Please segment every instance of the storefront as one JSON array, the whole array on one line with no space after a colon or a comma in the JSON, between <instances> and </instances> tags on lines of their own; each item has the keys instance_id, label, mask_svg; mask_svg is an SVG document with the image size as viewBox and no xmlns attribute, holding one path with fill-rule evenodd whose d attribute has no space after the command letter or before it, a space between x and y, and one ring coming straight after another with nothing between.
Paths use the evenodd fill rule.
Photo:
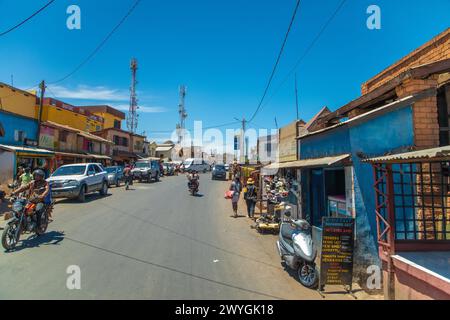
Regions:
<instances>
[{"instance_id":1,"label":"storefront","mask_svg":"<svg viewBox=\"0 0 450 320\"><path fill-rule=\"evenodd\" d=\"M375 182L373 186L376 206L375 210L377 225L377 237L379 248L379 254L382 261L385 299L450 299L450 177L450 146L442 147L372 158L364 160L372 165Z\"/></svg>"},{"instance_id":2,"label":"storefront","mask_svg":"<svg viewBox=\"0 0 450 320\"><path fill-rule=\"evenodd\" d=\"M44 169L47 175L50 175L54 166L55 160L54 156L55 156L54 152L43 149L36 148L5 145L0 145L0 163L2 163L0 170L0 183L2 184L12 182L16 177L17 169L19 166L30 167L31 169L40 168Z\"/></svg>"}]
</instances>

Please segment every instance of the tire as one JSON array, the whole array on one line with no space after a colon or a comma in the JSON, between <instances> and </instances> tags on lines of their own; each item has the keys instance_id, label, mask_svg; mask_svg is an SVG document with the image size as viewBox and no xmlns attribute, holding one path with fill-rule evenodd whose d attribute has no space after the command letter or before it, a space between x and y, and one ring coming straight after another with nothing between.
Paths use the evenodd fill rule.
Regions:
<instances>
[{"instance_id":1,"label":"tire","mask_svg":"<svg viewBox=\"0 0 450 320\"><path fill-rule=\"evenodd\" d=\"M299 266L298 271L298 277L301 284L307 288L313 288L317 287L318 279L318 274L314 264L306 263L304 263Z\"/></svg>"},{"instance_id":2,"label":"tire","mask_svg":"<svg viewBox=\"0 0 450 320\"><path fill-rule=\"evenodd\" d=\"M40 224L37 228L36 231L36 235L40 236L44 234L45 234L46 231L48 226L48 215L46 210L42 215L40 222Z\"/></svg>"},{"instance_id":3,"label":"tire","mask_svg":"<svg viewBox=\"0 0 450 320\"><path fill-rule=\"evenodd\" d=\"M79 196L78 194L77 200L82 203L84 203L86 199L85 196L86 191L86 187L87 186L83 185L82 186L80 189Z\"/></svg>"},{"instance_id":4,"label":"tire","mask_svg":"<svg viewBox=\"0 0 450 320\"><path fill-rule=\"evenodd\" d=\"M99 190L100 195L105 196L108 194L108 183L104 181L102 185L102 187L100 191Z\"/></svg>"},{"instance_id":5,"label":"tire","mask_svg":"<svg viewBox=\"0 0 450 320\"><path fill-rule=\"evenodd\" d=\"M17 222L13 224L7 224L3 232L1 241L2 243L3 248L8 251L13 250L16 246L20 237L20 230L17 238L13 238L13 236L16 232L18 227L19 229L20 227Z\"/></svg>"}]
</instances>

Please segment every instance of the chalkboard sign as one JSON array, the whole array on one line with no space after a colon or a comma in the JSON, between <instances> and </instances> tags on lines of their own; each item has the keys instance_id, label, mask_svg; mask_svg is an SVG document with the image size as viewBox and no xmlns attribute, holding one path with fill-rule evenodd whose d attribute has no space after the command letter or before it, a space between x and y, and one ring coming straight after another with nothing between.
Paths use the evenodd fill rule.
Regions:
<instances>
[{"instance_id":1,"label":"chalkboard sign","mask_svg":"<svg viewBox=\"0 0 450 320\"><path fill-rule=\"evenodd\" d=\"M323 217L322 242L322 248L320 266L320 290L323 290L325 285L336 285L349 286L351 291L353 268L354 234L354 218Z\"/></svg>"}]
</instances>

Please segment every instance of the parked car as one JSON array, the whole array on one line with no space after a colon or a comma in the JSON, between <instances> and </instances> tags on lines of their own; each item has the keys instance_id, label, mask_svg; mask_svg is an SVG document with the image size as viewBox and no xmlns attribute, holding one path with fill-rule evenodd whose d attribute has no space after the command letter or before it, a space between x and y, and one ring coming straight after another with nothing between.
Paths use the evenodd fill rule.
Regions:
<instances>
[{"instance_id":1,"label":"parked car","mask_svg":"<svg viewBox=\"0 0 450 320\"><path fill-rule=\"evenodd\" d=\"M229 171L230 165L229 164L225 164L224 166L227 173Z\"/></svg>"},{"instance_id":2,"label":"parked car","mask_svg":"<svg viewBox=\"0 0 450 320\"><path fill-rule=\"evenodd\" d=\"M226 170L224 165L218 164L219 165L215 165L212 170L212 180L219 179L226 180Z\"/></svg>"},{"instance_id":3,"label":"parked car","mask_svg":"<svg viewBox=\"0 0 450 320\"><path fill-rule=\"evenodd\" d=\"M211 166L205 160L201 159L191 158L187 158L183 163L183 171L186 172L190 172L194 170L198 172L201 172L206 173L206 172L211 170Z\"/></svg>"},{"instance_id":4,"label":"parked car","mask_svg":"<svg viewBox=\"0 0 450 320\"><path fill-rule=\"evenodd\" d=\"M77 199L81 202L84 202L86 194L98 191L103 196L107 194L108 190L108 175L102 165L97 163L81 163L77 164L65 165L58 168L47 180L51 188L52 196L54 198L66 198Z\"/></svg>"},{"instance_id":5,"label":"parked car","mask_svg":"<svg viewBox=\"0 0 450 320\"><path fill-rule=\"evenodd\" d=\"M115 187L120 187L121 182L125 181L124 180L123 169L121 166L112 166L110 167L106 167L105 169L108 174L107 176L108 180L108 187L110 187L113 185L117 186Z\"/></svg>"},{"instance_id":6,"label":"parked car","mask_svg":"<svg viewBox=\"0 0 450 320\"><path fill-rule=\"evenodd\" d=\"M150 182L152 179L159 182L160 174L160 163L159 159L141 159L136 162L134 167L131 171L133 178L139 180L139 182L145 181Z\"/></svg>"}]
</instances>

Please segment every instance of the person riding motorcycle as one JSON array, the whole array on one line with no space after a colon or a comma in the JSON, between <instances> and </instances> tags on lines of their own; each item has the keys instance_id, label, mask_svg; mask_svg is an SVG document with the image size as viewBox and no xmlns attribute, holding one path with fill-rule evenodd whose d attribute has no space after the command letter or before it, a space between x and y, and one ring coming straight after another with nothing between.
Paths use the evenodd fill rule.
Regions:
<instances>
[{"instance_id":1,"label":"person riding motorcycle","mask_svg":"<svg viewBox=\"0 0 450 320\"><path fill-rule=\"evenodd\" d=\"M29 183L20 187L16 190L11 193L11 196L14 196L22 192L27 191L28 196L28 200L32 203L36 204L36 208L34 213L37 217L38 226L40 221L40 216L45 206L45 202L46 198L50 195L50 187L45 178L45 174L42 169L38 169L33 172L33 180Z\"/></svg>"},{"instance_id":2,"label":"person riding motorcycle","mask_svg":"<svg viewBox=\"0 0 450 320\"><path fill-rule=\"evenodd\" d=\"M188 187L190 190L192 183L197 184L197 190L199 186L199 180L200 178L197 171L196 170L192 170L188 175L187 177L188 179Z\"/></svg>"}]
</instances>

